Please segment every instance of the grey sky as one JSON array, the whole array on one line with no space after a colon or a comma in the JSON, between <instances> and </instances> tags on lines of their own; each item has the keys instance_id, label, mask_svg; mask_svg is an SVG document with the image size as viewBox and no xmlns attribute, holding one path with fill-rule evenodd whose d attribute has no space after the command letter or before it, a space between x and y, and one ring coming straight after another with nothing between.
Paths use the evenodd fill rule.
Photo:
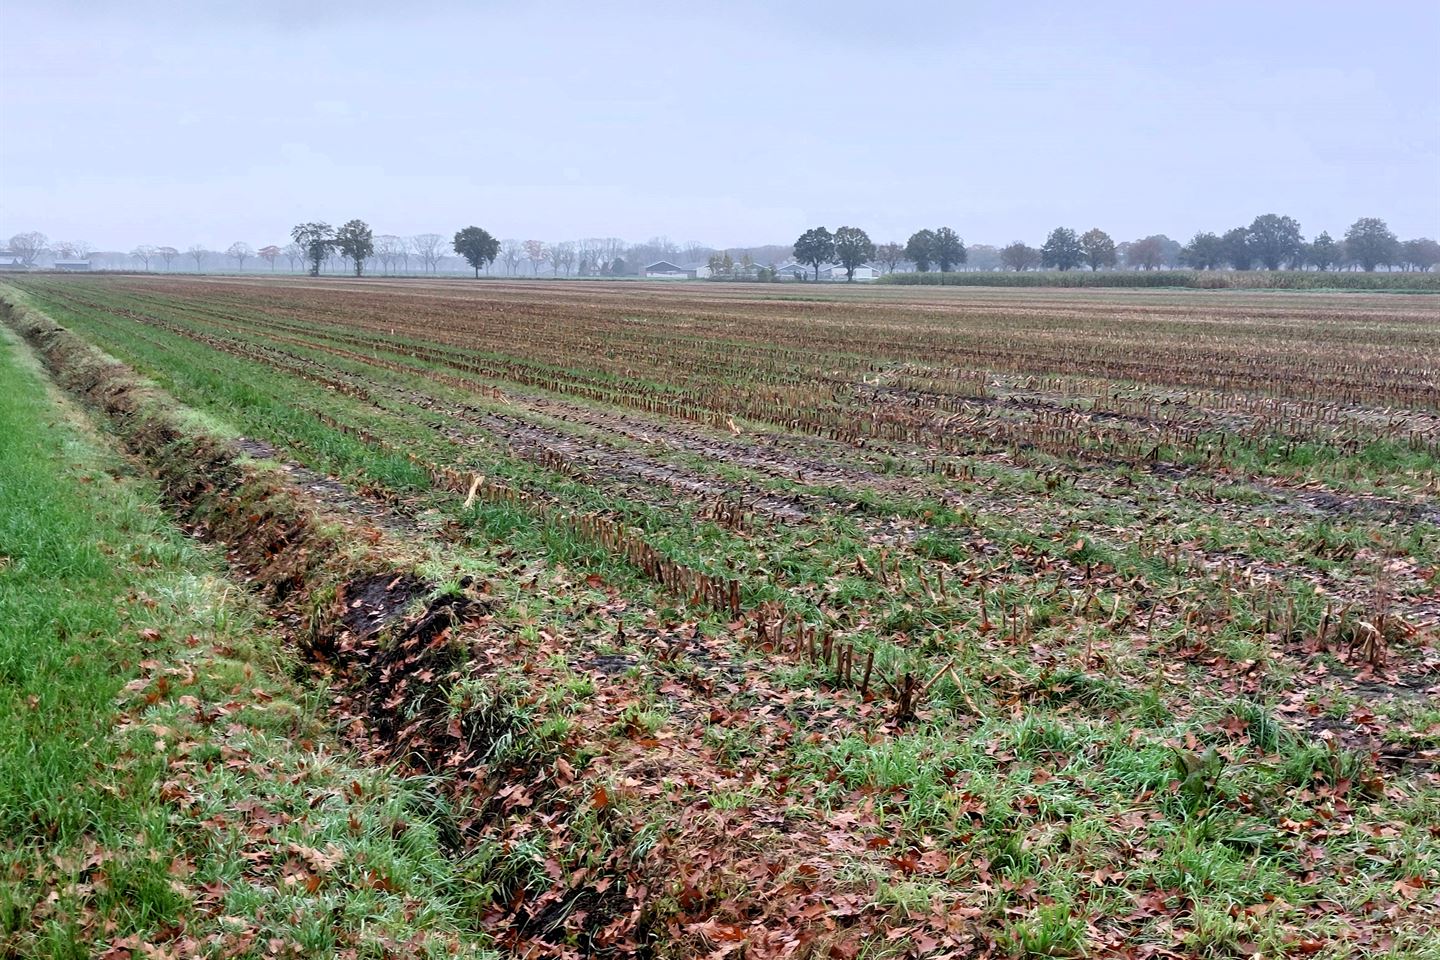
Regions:
<instances>
[{"instance_id":1,"label":"grey sky","mask_svg":"<svg viewBox=\"0 0 1440 960\"><path fill-rule=\"evenodd\" d=\"M296 220L365 218L380 233L450 232L473 221L499 236L555 240L591 236L699 240L722 246L787 241L812 224L864 226L875 240L902 239L919 226L952 225L970 242L1039 241L1052 226L1103 227L1121 241L1160 231L1182 240L1198 229L1224 230L1268 211L1295 215L1307 235L1340 232L1359 215L1383 216L1403 238L1440 231L1440 3L845 3L343 3L315 13L302 4L80 3L69 0L4 0L0 15L0 238L28 228L110 249L152 244L281 243Z\"/></svg>"}]
</instances>

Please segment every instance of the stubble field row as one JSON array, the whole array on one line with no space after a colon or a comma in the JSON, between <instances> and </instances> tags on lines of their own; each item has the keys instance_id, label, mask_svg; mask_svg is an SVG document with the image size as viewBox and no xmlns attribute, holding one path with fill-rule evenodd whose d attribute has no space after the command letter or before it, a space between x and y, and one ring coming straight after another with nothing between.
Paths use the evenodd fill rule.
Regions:
<instances>
[{"instance_id":1,"label":"stubble field row","mask_svg":"<svg viewBox=\"0 0 1440 960\"><path fill-rule=\"evenodd\" d=\"M1427 297L1168 291L821 290L813 296L742 286L27 277L15 283L29 303L247 437L253 452L338 481L338 506L365 504L395 535L423 543L451 577L482 575L500 602L474 645L474 688L454 706L500 729L480 772L455 780L487 822L472 839L493 861L497 921L521 945L599 954L668 925L676 941L783 956L798 944L872 956L1003 950L1028 953L1283 950L1345 954L1422 948L1440 887L1440 711L1433 705L1440 679L1440 304Z\"/></svg>"}]
</instances>

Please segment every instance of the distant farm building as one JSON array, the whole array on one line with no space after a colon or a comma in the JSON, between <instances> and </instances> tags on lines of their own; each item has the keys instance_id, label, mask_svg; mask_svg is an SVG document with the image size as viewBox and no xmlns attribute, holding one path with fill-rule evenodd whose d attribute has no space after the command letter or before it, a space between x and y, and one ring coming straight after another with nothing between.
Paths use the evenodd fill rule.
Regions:
<instances>
[{"instance_id":1,"label":"distant farm building","mask_svg":"<svg viewBox=\"0 0 1440 960\"><path fill-rule=\"evenodd\" d=\"M814 280L817 274L813 266L792 261L787 261L776 268L777 278L784 281L801 281ZM847 278L843 264L822 264L819 269L818 277L821 282L845 282ZM870 264L864 264L856 267L853 278L857 282L869 282L878 279L880 272Z\"/></svg>"},{"instance_id":2,"label":"distant farm building","mask_svg":"<svg viewBox=\"0 0 1440 960\"><path fill-rule=\"evenodd\" d=\"M53 266L55 270L66 272L87 272L91 270L91 259L56 259Z\"/></svg>"},{"instance_id":3,"label":"distant farm building","mask_svg":"<svg viewBox=\"0 0 1440 960\"><path fill-rule=\"evenodd\" d=\"M667 261L661 261L647 265L643 270L643 276L650 279L694 279L696 275L694 270L688 270L684 267Z\"/></svg>"},{"instance_id":4,"label":"distant farm building","mask_svg":"<svg viewBox=\"0 0 1440 960\"><path fill-rule=\"evenodd\" d=\"M0 252L0 270L22 270L26 269L25 259L20 255L8 250L4 250Z\"/></svg>"}]
</instances>

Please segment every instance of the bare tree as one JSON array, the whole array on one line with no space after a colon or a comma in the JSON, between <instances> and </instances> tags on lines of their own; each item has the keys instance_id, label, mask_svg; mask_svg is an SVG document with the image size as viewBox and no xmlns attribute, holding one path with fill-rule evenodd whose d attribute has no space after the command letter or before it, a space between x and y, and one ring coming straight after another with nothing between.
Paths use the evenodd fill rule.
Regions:
<instances>
[{"instance_id":1,"label":"bare tree","mask_svg":"<svg viewBox=\"0 0 1440 960\"><path fill-rule=\"evenodd\" d=\"M578 262L577 271L580 276L589 276L598 272L598 260L599 256L595 239L583 239L577 242L577 258Z\"/></svg>"},{"instance_id":2,"label":"bare tree","mask_svg":"<svg viewBox=\"0 0 1440 960\"><path fill-rule=\"evenodd\" d=\"M274 273L276 260L281 256L281 249L276 245L272 244L261 248L257 253L259 257L267 262Z\"/></svg>"},{"instance_id":3,"label":"bare tree","mask_svg":"<svg viewBox=\"0 0 1440 960\"><path fill-rule=\"evenodd\" d=\"M904 246L896 242L880 243L876 248L876 258L886 269L887 273L893 273L900 261L904 259Z\"/></svg>"},{"instance_id":4,"label":"bare tree","mask_svg":"<svg viewBox=\"0 0 1440 960\"><path fill-rule=\"evenodd\" d=\"M173 261L181 255L178 250L171 246L160 246L156 251L156 255L162 260L165 266L166 272L170 272Z\"/></svg>"},{"instance_id":5,"label":"bare tree","mask_svg":"<svg viewBox=\"0 0 1440 960\"><path fill-rule=\"evenodd\" d=\"M697 263L706 258L711 251L707 245L700 242L691 240L682 245L681 254L685 264Z\"/></svg>"},{"instance_id":6,"label":"bare tree","mask_svg":"<svg viewBox=\"0 0 1440 960\"><path fill-rule=\"evenodd\" d=\"M518 264L522 258L522 251L519 241L511 239L501 240L500 255L499 259L506 265L508 275L513 275Z\"/></svg>"},{"instance_id":7,"label":"bare tree","mask_svg":"<svg viewBox=\"0 0 1440 960\"><path fill-rule=\"evenodd\" d=\"M304 265L307 261L307 254L305 248L297 242L292 242L284 247L282 252L288 262L292 272L296 271L299 267Z\"/></svg>"},{"instance_id":8,"label":"bare tree","mask_svg":"<svg viewBox=\"0 0 1440 960\"><path fill-rule=\"evenodd\" d=\"M526 240L523 245L525 257L532 265L532 276L537 276L540 265L550 259L550 249L543 241L535 240Z\"/></svg>"},{"instance_id":9,"label":"bare tree","mask_svg":"<svg viewBox=\"0 0 1440 960\"><path fill-rule=\"evenodd\" d=\"M254 249L248 244L241 241L236 241L230 245L226 252L227 256L236 261L238 270L243 273L245 260L254 255Z\"/></svg>"},{"instance_id":10,"label":"bare tree","mask_svg":"<svg viewBox=\"0 0 1440 960\"><path fill-rule=\"evenodd\" d=\"M57 259L65 259L84 260L89 258L92 248L90 244L84 241L56 241L53 245L53 251Z\"/></svg>"},{"instance_id":11,"label":"bare tree","mask_svg":"<svg viewBox=\"0 0 1440 960\"><path fill-rule=\"evenodd\" d=\"M566 276L570 275L576 259L576 244L572 241L564 241L554 245L552 257L552 263L556 273L563 269Z\"/></svg>"},{"instance_id":12,"label":"bare tree","mask_svg":"<svg viewBox=\"0 0 1440 960\"><path fill-rule=\"evenodd\" d=\"M423 269L429 272L435 272L443 252L444 239L440 234L432 233L424 233L413 236L412 241L415 251L421 260Z\"/></svg>"},{"instance_id":13,"label":"bare tree","mask_svg":"<svg viewBox=\"0 0 1440 960\"><path fill-rule=\"evenodd\" d=\"M383 272L387 275L391 273L397 262L404 245L403 239L395 235L381 235L375 238L375 256L381 263Z\"/></svg>"},{"instance_id":14,"label":"bare tree","mask_svg":"<svg viewBox=\"0 0 1440 960\"><path fill-rule=\"evenodd\" d=\"M42 233L33 231L14 235L10 238L8 245L10 251L19 256L24 266L33 266L40 255L48 249L49 245L48 238Z\"/></svg>"},{"instance_id":15,"label":"bare tree","mask_svg":"<svg viewBox=\"0 0 1440 960\"><path fill-rule=\"evenodd\" d=\"M598 240L598 250L601 264L609 267L626 252L626 245L622 239L612 237Z\"/></svg>"},{"instance_id":16,"label":"bare tree","mask_svg":"<svg viewBox=\"0 0 1440 960\"><path fill-rule=\"evenodd\" d=\"M210 253L206 248L201 245L197 244L188 248L186 252L194 261L196 265L196 273L202 272L204 264L208 260Z\"/></svg>"},{"instance_id":17,"label":"bare tree","mask_svg":"<svg viewBox=\"0 0 1440 960\"><path fill-rule=\"evenodd\" d=\"M153 246L141 244L137 246L132 250L130 255L136 260L140 262L144 271L149 272L151 260L156 256L158 251Z\"/></svg>"}]
</instances>

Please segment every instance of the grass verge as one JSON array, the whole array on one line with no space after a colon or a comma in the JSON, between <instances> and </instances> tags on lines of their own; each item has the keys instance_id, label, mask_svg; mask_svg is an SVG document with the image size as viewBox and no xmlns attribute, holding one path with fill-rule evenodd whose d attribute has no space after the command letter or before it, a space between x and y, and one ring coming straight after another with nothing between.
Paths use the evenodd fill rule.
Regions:
<instances>
[{"instance_id":1,"label":"grass verge","mask_svg":"<svg viewBox=\"0 0 1440 960\"><path fill-rule=\"evenodd\" d=\"M318 694L287 680L291 665L246 595L218 576L216 559L166 521L155 484L138 477L44 381L12 336L0 337L0 583L0 955L45 957L128 956L487 956L473 890L443 846L444 804L424 781L358 763L328 742Z\"/></svg>"}]
</instances>

